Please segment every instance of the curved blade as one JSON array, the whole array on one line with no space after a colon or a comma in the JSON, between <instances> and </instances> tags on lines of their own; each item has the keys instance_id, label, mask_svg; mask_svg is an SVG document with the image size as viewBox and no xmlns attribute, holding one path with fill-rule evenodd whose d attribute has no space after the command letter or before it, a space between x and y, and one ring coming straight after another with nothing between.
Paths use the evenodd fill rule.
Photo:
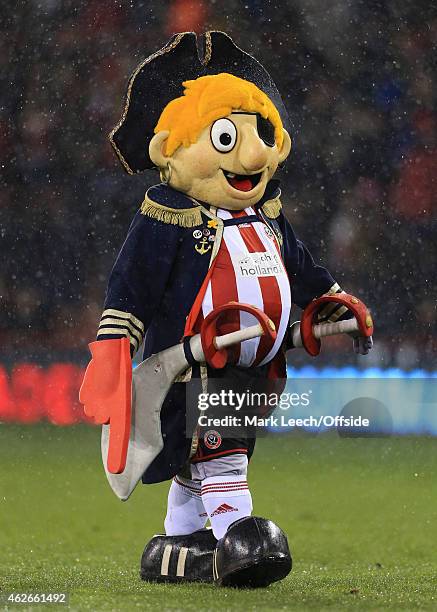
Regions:
<instances>
[{"instance_id":1,"label":"curved blade","mask_svg":"<svg viewBox=\"0 0 437 612\"><path fill-rule=\"evenodd\" d=\"M132 410L131 429L125 470L120 474L110 473L107 468L107 461L109 441L109 425L102 425L101 452L107 478L114 493L123 501L127 500L145 471L163 448L160 415L163 402L175 378L189 365L185 357L182 344L179 344L150 357L144 361L133 371L132 389Z\"/></svg>"}]
</instances>

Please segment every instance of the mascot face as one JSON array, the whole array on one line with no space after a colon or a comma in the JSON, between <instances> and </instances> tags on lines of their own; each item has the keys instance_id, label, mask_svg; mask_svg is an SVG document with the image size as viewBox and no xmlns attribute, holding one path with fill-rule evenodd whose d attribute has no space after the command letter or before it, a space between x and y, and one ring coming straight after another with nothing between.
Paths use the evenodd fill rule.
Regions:
<instances>
[{"instance_id":1,"label":"mascot face","mask_svg":"<svg viewBox=\"0 0 437 612\"><path fill-rule=\"evenodd\" d=\"M211 110L207 100L198 95L195 100L190 99L190 90L182 97L171 102L162 114L149 147L150 157L163 174L171 187L195 199L217 207L233 210L241 210L258 202L264 194L268 182L274 174L279 164L287 158L291 148L291 139L279 120L279 115L267 97L251 83L232 77L231 85L239 91L220 92L214 99L219 108ZM238 90L239 81L250 86L250 96L259 94L259 100L245 97L244 85ZM205 116L199 121L199 109L203 110L202 103L205 108ZM203 77L188 83L195 84L204 79L212 79L216 77ZM231 105L237 101L240 107L234 110ZM223 115L224 109L231 111ZM191 114L194 106L196 113ZM204 87L201 94L205 94Z\"/></svg>"}]
</instances>

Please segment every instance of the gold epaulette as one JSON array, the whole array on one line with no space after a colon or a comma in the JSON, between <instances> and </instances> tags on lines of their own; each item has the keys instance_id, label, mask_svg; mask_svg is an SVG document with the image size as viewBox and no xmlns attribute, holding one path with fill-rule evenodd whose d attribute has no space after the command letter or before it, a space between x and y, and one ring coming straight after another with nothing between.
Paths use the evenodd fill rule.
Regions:
<instances>
[{"instance_id":1,"label":"gold epaulette","mask_svg":"<svg viewBox=\"0 0 437 612\"><path fill-rule=\"evenodd\" d=\"M277 197L271 200L266 201L261 207L263 212L267 217L271 219L275 219L279 216L282 206L279 195Z\"/></svg>"},{"instance_id":2,"label":"gold epaulette","mask_svg":"<svg viewBox=\"0 0 437 612\"><path fill-rule=\"evenodd\" d=\"M202 225L202 216L200 206L189 208L178 209L169 207L155 202L146 196L140 208L142 214L167 224L178 225L182 227L188 228Z\"/></svg>"}]
</instances>

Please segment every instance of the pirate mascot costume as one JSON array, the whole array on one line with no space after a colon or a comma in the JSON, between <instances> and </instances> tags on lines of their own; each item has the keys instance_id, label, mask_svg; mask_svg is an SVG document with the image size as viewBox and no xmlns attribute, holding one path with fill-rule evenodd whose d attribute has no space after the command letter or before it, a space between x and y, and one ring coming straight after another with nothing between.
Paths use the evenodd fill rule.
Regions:
<instances>
[{"instance_id":1,"label":"pirate mascot costume","mask_svg":"<svg viewBox=\"0 0 437 612\"><path fill-rule=\"evenodd\" d=\"M222 32L208 32L203 36L204 52L200 59L195 33L176 34L167 45L143 61L130 78L123 116L109 138L125 170L131 174L158 167L162 183L148 188L111 273L96 343L90 344L93 354L80 394L87 414L102 424L112 422L111 409L105 401L106 388L121 377L130 382L131 358L142 345L144 359L182 342L188 368L172 384L160 409L162 448L141 475L144 484L171 480L164 535L152 538L142 555L141 574L144 579L168 581L201 580L239 586L265 586L286 576L292 567L286 536L272 521L252 516L252 500L247 481L247 468L255 439L244 436L227 438L214 429L186 431L186 381L219 379L248 390L261 381L285 377L285 350L290 347L290 310L293 303L304 309L317 297L340 295L341 289L325 268L316 265L305 245L297 239L281 208L279 182L272 178L279 164L284 163L291 149L287 112L276 87L266 70ZM218 309L228 309L220 321L220 332L232 333L252 325L255 311L268 318L273 333L245 340L229 349L224 360L212 354L199 364L192 354L189 341ZM330 300L316 311L318 319L333 321L352 316L346 305ZM359 334L354 343L364 353L370 349L371 339ZM203 528L209 518L211 529Z\"/></svg>"}]
</instances>

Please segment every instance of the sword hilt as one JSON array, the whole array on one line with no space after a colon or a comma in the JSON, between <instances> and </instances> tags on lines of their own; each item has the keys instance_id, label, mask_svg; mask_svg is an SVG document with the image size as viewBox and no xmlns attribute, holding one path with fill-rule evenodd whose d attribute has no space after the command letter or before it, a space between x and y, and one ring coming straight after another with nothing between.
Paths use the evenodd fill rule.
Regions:
<instances>
[{"instance_id":1,"label":"sword hilt","mask_svg":"<svg viewBox=\"0 0 437 612\"><path fill-rule=\"evenodd\" d=\"M217 369L223 368L226 365L228 357L227 347L263 335L269 336L273 343L276 339L277 333L273 321L263 312L254 306L247 304L235 302L230 302L214 309L205 319L202 324L200 333L204 359L208 364ZM236 312L247 312L253 316L258 320L258 324L220 336L220 327L229 315Z\"/></svg>"},{"instance_id":2,"label":"sword hilt","mask_svg":"<svg viewBox=\"0 0 437 612\"><path fill-rule=\"evenodd\" d=\"M309 303L302 313L300 324L300 335L303 346L310 355L317 356L320 352L321 346L320 337L330 335L333 333L355 332L364 337L369 337L373 335L373 322L369 311L364 303L354 296L346 293L337 293L335 294L325 294ZM347 329L347 321L337 322L346 324L344 328L326 328L326 333L316 336L314 332L315 328L319 329L316 322L319 311L327 304L325 303L332 303L344 306L355 316L355 324L352 323L352 329ZM328 323L321 325L331 325Z\"/></svg>"},{"instance_id":3,"label":"sword hilt","mask_svg":"<svg viewBox=\"0 0 437 612\"><path fill-rule=\"evenodd\" d=\"M329 323L322 323L313 325L312 332L314 338L318 339L335 335L347 333L352 333L359 330L359 326L358 321L354 318L346 320ZM299 348L303 347L303 344L301 335L300 322L296 321L290 326L291 328L292 340L293 348Z\"/></svg>"},{"instance_id":4,"label":"sword hilt","mask_svg":"<svg viewBox=\"0 0 437 612\"><path fill-rule=\"evenodd\" d=\"M260 323L252 326L239 330L225 334L226 335L216 336L213 341L214 345L217 350L220 350L241 342L262 336L265 333Z\"/></svg>"}]
</instances>

